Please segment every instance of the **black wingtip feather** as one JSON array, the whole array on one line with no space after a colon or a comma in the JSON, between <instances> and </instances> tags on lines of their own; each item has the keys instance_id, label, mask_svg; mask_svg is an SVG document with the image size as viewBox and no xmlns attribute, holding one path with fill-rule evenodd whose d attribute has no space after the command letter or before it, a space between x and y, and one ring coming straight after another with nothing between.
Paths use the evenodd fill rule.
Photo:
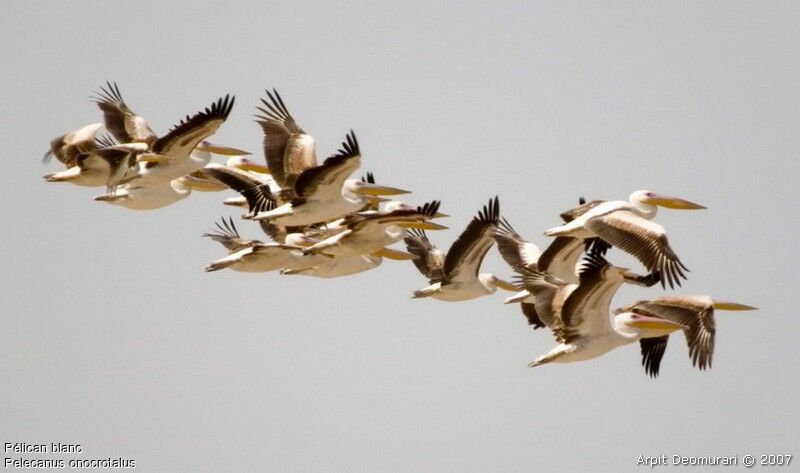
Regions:
<instances>
[{"instance_id":1,"label":"black wingtip feather","mask_svg":"<svg viewBox=\"0 0 800 473\"><path fill-rule=\"evenodd\" d=\"M435 201L428 202L422 205L417 207L417 212L421 214L426 215L431 217L435 216L439 209L440 205L440 201L434 200Z\"/></svg>"},{"instance_id":2,"label":"black wingtip feather","mask_svg":"<svg viewBox=\"0 0 800 473\"><path fill-rule=\"evenodd\" d=\"M604 256L598 253L586 253L581 260L581 264L578 270L578 274L579 276L589 271L598 270L605 266L609 265L609 263L604 257Z\"/></svg>"}]
</instances>

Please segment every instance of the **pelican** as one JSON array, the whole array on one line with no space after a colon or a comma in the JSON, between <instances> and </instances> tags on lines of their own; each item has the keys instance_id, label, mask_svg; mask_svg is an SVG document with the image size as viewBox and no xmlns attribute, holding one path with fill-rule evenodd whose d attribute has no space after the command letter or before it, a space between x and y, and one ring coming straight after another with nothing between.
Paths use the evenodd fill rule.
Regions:
<instances>
[{"instance_id":1,"label":"pelican","mask_svg":"<svg viewBox=\"0 0 800 473\"><path fill-rule=\"evenodd\" d=\"M53 157L66 166L66 170L45 175L44 179L49 182L67 182L81 186L95 187L107 184L111 171L111 163L103 158L97 151L102 148L114 145L107 137L97 137L98 130L104 125L100 123L94 123L55 138L51 141L50 148L43 157L43 162L46 163Z\"/></svg>"},{"instance_id":2,"label":"pelican","mask_svg":"<svg viewBox=\"0 0 800 473\"><path fill-rule=\"evenodd\" d=\"M439 201L432 201L416 208L396 201L387 203L384 211L373 211L351 214L344 218L335 228L341 228L338 233L304 249L303 254L316 254L321 253L340 256L355 256L372 253L402 240L407 234L406 229L442 230L448 228L429 221L438 216Z\"/></svg>"},{"instance_id":3,"label":"pelican","mask_svg":"<svg viewBox=\"0 0 800 473\"><path fill-rule=\"evenodd\" d=\"M715 327L714 310L743 311L757 309L754 307L737 303L714 300L709 296L665 296L651 301L640 301L615 311L616 317L625 319L648 318L672 322L682 325L693 366L703 370L711 367L715 342ZM660 364L668 342L668 335L653 338L644 338L639 340L642 354L642 364L649 376L655 377L659 374Z\"/></svg>"},{"instance_id":4,"label":"pelican","mask_svg":"<svg viewBox=\"0 0 800 473\"><path fill-rule=\"evenodd\" d=\"M486 254L494 243L494 233L500 218L499 198L494 197L470 223L450 248L446 256L429 242L424 230L414 231L404 239L408 252L416 256L414 263L423 275L429 278L430 286L412 293L414 298L432 297L439 300L452 302L468 300L492 294L499 288L511 291L518 290L515 286L489 273L479 273L481 264Z\"/></svg>"},{"instance_id":5,"label":"pelican","mask_svg":"<svg viewBox=\"0 0 800 473\"><path fill-rule=\"evenodd\" d=\"M495 232L495 238L501 257L517 272L527 269L537 270L568 283L577 284L578 280L576 266L584 250L604 254L610 246L598 238L584 239L568 237L556 237L543 252L533 243L526 240L516 232L507 219L503 218ZM522 311L529 323L535 329L546 327L537 315L535 304L535 298L527 289L523 290L505 300L506 304L520 302ZM587 203L582 196L577 207L561 213L561 217L565 222L569 222L603 202L596 200ZM657 278L644 279L640 282L644 285L651 285L657 283Z\"/></svg>"},{"instance_id":6,"label":"pelican","mask_svg":"<svg viewBox=\"0 0 800 473\"><path fill-rule=\"evenodd\" d=\"M651 220L656 214L659 206L675 209L704 209L704 206L679 198L661 195L645 190L632 192L628 201L609 201L601 203L566 224L546 230L545 236L567 236L577 238L587 238L598 237L608 243L621 249L637 258L652 273L658 272L663 288L667 281L671 287L680 286L680 278L686 278L684 270L688 271L670 246L664 228Z\"/></svg>"},{"instance_id":7,"label":"pelican","mask_svg":"<svg viewBox=\"0 0 800 473\"><path fill-rule=\"evenodd\" d=\"M221 223L217 223L217 232L203 234L228 248L229 255L206 266L205 271L209 272L228 268L235 271L244 272L267 272L285 269L300 270L326 264L329 258L321 255L304 255L300 250L304 247L312 244L317 241L301 233L293 233L286 236L284 241L267 243L257 240L245 240L241 238L232 219L226 220L222 218Z\"/></svg>"},{"instance_id":8,"label":"pelican","mask_svg":"<svg viewBox=\"0 0 800 473\"><path fill-rule=\"evenodd\" d=\"M612 325L609 315L610 302L619 287L626 281L635 281L638 277L627 269L611 266L600 254L586 254L579 271L579 284L570 284L541 272L527 269L523 270L522 283L536 296L536 311L543 322L552 330L558 345L546 354L535 359L529 366L533 367L552 362L565 363L589 360L600 356L620 346L646 338L661 337L686 327L678 322L639 315L616 316Z\"/></svg>"},{"instance_id":9,"label":"pelican","mask_svg":"<svg viewBox=\"0 0 800 473\"><path fill-rule=\"evenodd\" d=\"M361 159L359 146L355 135L351 130L338 153L326 159L322 165L307 169L298 175L293 187L294 196L287 202L271 210L259 212L250 218L257 220L265 220L285 226L304 226L331 220L362 209L377 196L406 194L410 192L400 189L376 185L355 179L346 178L360 166Z\"/></svg>"},{"instance_id":10,"label":"pelican","mask_svg":"<svg viewBox=\"0 0 800 473\"><path fill-rule=\"evenodd\" d=\"M182 120L165 135L158 137L152 130L145 119L132 111L124 101L117 85L107 82L93 98L103 113L106 127L139 165L135 172L146 184L165 183L203 168L211 159L211 153L229 156L242 156L250 153L233 148L219 146L205 141L207 137L215 133L231 112L236 97L228 95L219 99L204 110Z\"/></svg>"},{"instance_id":11,"label":"pelican","mask_svg":"<svg viewBox=\"0 0 800 473\"><path fill-rule=\"evenodd\" d=\"M299 275L316 277L329 279L339 277L347 276L374 269L381 265L384 258L395 260L410 260L415 257L410 254L388 248L385 248L371 254L352 256L341 256L327 257L327 261L311 268L296 270L288 269L281 272L285 275ZM321 257L321 255L312 255L316 257Z\"/></svg>"},{"instance_id":12,"label":"pelican","mask_svg":"<svg viewBox=\"0 0 800 473\"><path fill-rule=\"evenodd\" d=\"M164 182L193 172L203 168L208 164L211 158L211 153L237 156L250 154L244 151L218 146L204 140L215 132L229 116L236 98L226 95L204 110L184 119L167 134L159 138L153 143L150 151L140 154L136 159L140 163L139 172L140 178L146 182Z\"/></svg>"},{"instance_id":13,"label":"pelican","mask_svg":"<svg viewBox=\"0 0 800 473\"><path fill-rule=\"evenodd\" d=\"M223 190L227 188L214 180L205 179L197 172L173 180L168 182L145 185L130 183L118 187L109 193L96 196L94 200L134 210L152 210L168 206L186 198L191 195L192 190L213 192Z\"/></svg>"}]
</instances>

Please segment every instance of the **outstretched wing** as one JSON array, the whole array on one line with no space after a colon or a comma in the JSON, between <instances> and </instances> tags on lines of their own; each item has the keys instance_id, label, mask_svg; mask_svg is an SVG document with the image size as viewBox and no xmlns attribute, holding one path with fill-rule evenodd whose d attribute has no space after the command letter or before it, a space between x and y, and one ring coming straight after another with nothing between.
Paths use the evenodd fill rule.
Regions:
<instances>
[{"instance_id":1,"label":"outstretched wing","mask_svg":"<svg viewBox=\"0 0 800 473\"><path fill-rule=\"evenodd\" d=\"M360 151L357 139L352 129L337 153L325 160L323 164L303 171L298 177L294 185L295 193L299 199L308 198L313 195L318 198L325 199L332 199L339 198L344 182L354 171L360 167L361 160Z\"/></svg>"},{"instance_id":2,"label":"outstretched wing","mask_svg":"<svg viewBox=\"0 0 800 473\"><path fill-rule=\"evenodd\" d=\"M489 201L471 222L449 249L444 263L444 282L452 281L471 282L477 278L484 257L494 243L494 234L500 219L499 198L495 197Z\"/></svg>"},{"instance_id":3,"label":"outstretched wing","mask_svg":"<svg viewBox=\"0 0 800 473\"><path fill-rule=\"evenodd\" d=\"M188 157L199 143L217 131L227 118L233 108L235 97L228 95L219 99L209 107L191 117L186 117L168 133L155 141L152 148L154 153L174 157Z\"/></svg>"},{"instance_id":4,"label":"outstretched wing","mask_svg":"<svg viewBox=\"0 0 800 473\"><path fill-rule=\"evenodd\" d=\"M649 376L654 378L658 376L661 362L667 346L669 335L665 335L660 337L644 338L639 341L641 350L642 360L642 365Z\"/></svg>"},{"instance_id":5,"label":"outstretched wing","mask_svg":"<svg viewBox=\"0 0 800 473\"><path fill-rule=\"evenodd\" d=\"M441 281L444 264L445 256L442 251L435 247L429 240L425 231L413 229L409 231L407 236L404 239L407 251L416 257L413 261L420 272L430 280L431 284Z\"/></svg>"},{"instance_id":6,"label":"outstretched wing","mask_svg":"<svg viewBox=\"0 0 800 473\"><path fill-rule=\"evenodd\" d=\"M272 92L266 91L269 100L261 99L262 106L256 107L261 114L256 116L256 121L262 128L264 135L263 141L265 158L275 180L281 188L290 187L300 173L317 165L314 139L299 126L291 115L278 92L273 88Z\"/></svg>"},{"instance_id":7,"label":"outstretched wing","mask_svg":"<svg viewBox=\"0 0 800 473\"><path fill-rule=\"evenodd\" d=\"M208 167L203 170L216 179L225 184L242 195L247 201L250 214L255 214L259 212L271 210L276 208L276 202L268 184L263 184L256 179L244 173L223 167Z\"/></svg>"},{"instance_id":8,"label":"outstretched wing","mask_svg":"<svg viewBox=\"0 0 800 473\"><path fill-rule=\"evenodd\" d=\"M133 112L124 101L120 92L118 85L107 81L105 86L101 86L100 91L96 92L92 98L103 112L106 129L121 143L143 142L151 145L156 141L157 137L144 118Z\"/></svg>"},{"instance_id":9,"label":"outstretched wing","mask_svg":"<svg viewBox=\"0 0 800 473\"><path fill-rule=\"evenodd\" d=\"M495 232L494 237L501 255L506 262L514 269L526 267L534 267L538 262L541 252L537 246L521 237L506 219L502 218L499 223Z\"/></svg>"},{"instance_id":10,"label":"outstretched wing","mask_svg":"<svg viewBox=\"0 0 800 473\"><path fill-rule=\"evenodd\" d=\"M693 365L702 370L711 367L715 343L715 325L713 301L709 297L697 296L665 296L651 301L641 301L618 311L627 311L664 319L686 326L684 331Z\"/></svg>"},{"instance_id":11,"label":"outstretched wing","mask_svg":"<svg viewBox=\"0 0 800 473\"><path fill-rule=\"evenodd\" d=\"M656 271L661 275L662 288L667 281L672 289L676 285L680 286L680 278L686 279L684 271L688 271L669 244L663 227L655 222L643 218L628 210L619 210L607 214L591 218L586 222L585 227L608 243L634 256L651 272Z\"/></svg>"}]
</instances>

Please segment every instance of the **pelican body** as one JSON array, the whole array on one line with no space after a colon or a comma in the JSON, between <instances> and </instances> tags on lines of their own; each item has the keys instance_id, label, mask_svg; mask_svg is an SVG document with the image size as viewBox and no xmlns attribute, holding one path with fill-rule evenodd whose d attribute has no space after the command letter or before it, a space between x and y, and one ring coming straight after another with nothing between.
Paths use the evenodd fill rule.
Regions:
<instances>
[{"instance_id":1,"label":"pelican body","mask_svg":"<svg viewBox=\"0 0 800 473\"><path fill-rule=\"evenodd\" d=\"M568 223L545 231L546 236L559 236L585 239L597 237L611 245L616 246L640 260L651 273L659 275L663 288L668 283L673 288L686 278L684 271L688 271L670 246L664 228L651 220L655 217L659 206L676 209L704 209L705 207L686 200L642 190L634 192L630 195L629 201L609 201L600 203Z\"/></svg>"}]
</instances>

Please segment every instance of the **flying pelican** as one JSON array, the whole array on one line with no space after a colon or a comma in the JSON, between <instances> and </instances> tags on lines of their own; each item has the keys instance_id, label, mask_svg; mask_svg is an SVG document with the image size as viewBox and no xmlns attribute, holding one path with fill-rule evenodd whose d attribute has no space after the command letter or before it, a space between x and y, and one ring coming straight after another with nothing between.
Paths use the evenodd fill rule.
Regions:
<instances>
[{"instance_id":1,"label":"flying pelican","mask_svg":"<svg viewBox=\"0 0 800 473\"><path fill-rule=\"evenodd\" d=\"M68 182L76 185L92 187L106 185L111 173L111 163L97 153L99 149L115 145L108 137L96 136L103 123L95 123L83 127L79 129L53 139L48 150L43 157L43 162L47 163L53 156L66 166L66 170L45 175L44 179L49 182Z\"/></svg>"},{"instance_id":2,"label":"flying pelican","mask_svg":"<svg viewBox=\"0 0 800 473\"><path fill-rule=\"evenodd\" d=\"M665 296L651 301L640 301L615 311L618 317L626 318L646 317L674 322L684 326L684 332L693 366L703 370L711 367L715 342L715 327L714 310L730 310L735 311L756 310L756 307L731 302L717 301L708 296ZM650 377L656 377L659 372L660 364L668 342L668 334L660 337L639 339L642 356L642 364Z\"/></svg>"},{"instance_id":3,"label":"flying pelican","mask_svg":"<svg viewBox=\"0 0 800 473\"><path fill-rule=\"evenodd\" d=\"M330 255L347 256L355 256L374 253L401 240L407 235L407 229L443 230L447 227L428 221L438 216L439 201L432 201L416 208L396 201L388 203L383 211L373 211L350 214L334 227L340 229L337 233L303 250L304 254L315 254L322 253Z\"/></svg>"},{"instance_id":4,"label":"flying pelican","mask_svg":"<svg viewBox=\"0 0 800 473\"><path fill-rule=\"evenodd\" d=\"M317 241L301 233L293 233L286 236L284 241L267 243L257 240L245 240L241 238L232 219L226 220L222 218L221 223L217 223L217 232L203 234L228 248L229 255L206 266L205 271L209 272L228 268L235 271L244 272L266 272L286 269L299 270L326 264L329 257L321 255L305 255L299 250Z\"/></svg>"},{"instance_id":5,"label":"flying pelican","mask_svg":"<svg viewBox=\"0 0 800 473\"><path fill-rule=\"evenodd\" d=\"M388 248L385 248L374 253L354 256L342 256L326 257L328 260L317 266L311 268L296 270L288 269L281 272L285 275L299 275L316 277L329 279L339 277L347 276L374 269L381 265L384 258L401 261L414 259L414 255ZM311 255L319 258L322 255Z\"/></svg>"},{"instance_id":6,"label":"flying pelican","mask_svg":"<svg viewBox=\"0 0 800 473\"><path fill-rule=\"evenodd\" d=\"M214 177L238 192L248 201L249 212L246 218L269 221L282 226L302 227L339 218L347 214L361 210L370 202L382 195L395 195L409 192L403 190L382 186L356 179L346 179L349 174L359 167L360 155L355 135L351 132L339 153L326 159L322 165L303 171L296 179L293 192L295 196L281 205L279 198L268 185L251 176L246 176L221 169L210 170Z\"/></svg>"},{"instance_id":7,"label":"flying pelican","mask_svg":"<svg viewBox=\"0 0 800 473\"><path fill-rule=\"evenodd\" d=\"M546 354L535 359L529 366L533 367L552 362L567 363L587 360L598 357L620 346L646 338L661 337L684 327L683 323L636 314L616 316L612 325L609 315L609 308L611 300L618 289L624 282L636 281L638 277L627 269L611 266L600 254L590 254L585 256L579 271L579 284L570 284L541 272L533 270L523 270L522 283L536 296L536 308L540 318L553 332L558 345Z\"/></svg>"},{"instance_id":8,"label":"flying pelican","mask_svg":"<svg viewBox=\"0 0 800 473\"><path fill-rule=\"evenodd\" d=\"M680 287L680 278L686 278L683 270L688 271L670 246L664 228L651 220L656 215L658 206L676 209L704 209L705 207L686 200L657 194L650 191L642 190L631 193L629 201L611 201L603 202L567 223L550 229L544 233L548 236L568 236L578 238L598 237L610 244L636 257L651 273L658 272L663 288L667 281L672 289L676 284Z\"/></svg>"},{"instance_id":9,"label":"flying pelican","mask_svg":"<svg viewBox=\"0 0 800 473\"><path fill-rule=\"evenodd\" d=\"M412 293L414 298L431 297L439 300L455 302L468 300L494 293L498 287L510 291L518 291L515 286L489 273L479 273L481 264L486 254L494 243L494 233L500 218L499 198L494 197L470 223L450 248L446 256L429 242L424 230L414 231L404 239L408 252L416 256L414 263L423 275L429 278L430 286Z\"/></svg>"},{"instance_id":10,"label":"flying pelican","mask_svg":"<svg viewBox=\"0 0 800 473\"><path fill-rule=\"evenodd\" d=\"M204 178L199 171L164 183L157 183L144 185L137 183L130 183L117 187L109 193L96 196L94 200L134 210L152 210L168 206L186 198L191 194L192 190L214 192L226 189L226 187L215 180Z\"/></svg>"},{"instance_id":11,"label":"flying pelican","mask_svg":"<svg viewBox=\"0 0 800 473\"><path fill-rule=\"evenodd\" d=\"M533 243L526 240L516 232L507 219L502 218L494 235L501 257L517 272L527 269L540 271L568 283L576 284L578 280L576 266L584 250L604 254L610 246L598 238L586 239L567 237L556 237L543 252ZM536 313L535 298L527 289L523 290L505 300L506 304L520 302L523 314L534 329L546 327ZM595 200L587 203L582 196L577 207L561 213L561 218L568 223L604 201ZM642 283L655 284L658 278L650 278L651 282L643 279Z\"/></svg>"},{"instance_id":12,"label":"flying pelican","mask_svg":"<svg viewBox=\"0 0 800 473\"><path fill-rule=\"evenodd\" d=\"M120 149L130 152L126 160L139 165L135 172L146 184L165 183L203 168L211 159L211 153L229 156L241 156L251 154L234 148L219 146L205 141L207 137L215 133L229 115L236 98L228 95L218 100L204 110L182 120L165 135L158 137L152 130L145 119L132 111L124 101L117 85L107 82L93 98L103 113L106 127L109 131L120 143ZM123 176L117 176L120 182Z\"/></svg>"},{"instance_id":13,"label":"flying pelican","mask_svg":"<svg viewBox=\"0 0 800 473\"><path fill-rule=\"evenodd\" d=\"M405 194L410 191L373 184L356 179L347 179L360 166L361 158L357 139L351 130L338 153L326 159L321 165L307 169L298 175L293 187L294 198L272 210L259 212L251 218L258 220L267 220L277 224L288 226L303 226L331 220L362 209L376 196Z\"/></svg>"}]
</instances>

